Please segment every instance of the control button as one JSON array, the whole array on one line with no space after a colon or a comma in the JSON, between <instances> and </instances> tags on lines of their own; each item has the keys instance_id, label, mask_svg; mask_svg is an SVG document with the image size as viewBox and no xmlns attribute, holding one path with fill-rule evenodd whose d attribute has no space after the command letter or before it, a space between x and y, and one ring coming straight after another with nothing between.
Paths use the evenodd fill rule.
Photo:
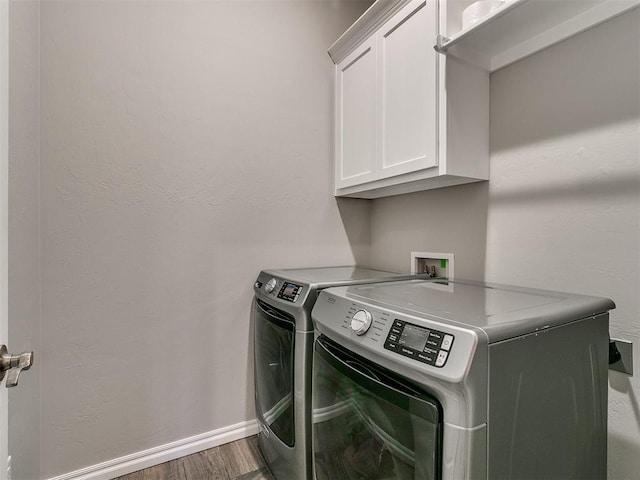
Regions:
<instances>
[{"instance_id":1,"label":"control button","mask_svg":"<svg viewBox=\"0 0 640 480\"><path fill-rule=\"evenodd\" d=\"M390 341L397 342L399 337L397 335L390 333L388 336L388 340Z\"/></svg>"},{"instance_id":2,"label":"control button","mask_svg":"<svg viewBox=\"0 0 640 480\"><path fill-rule=\"evenodd\" d=\"M436 350L440 348L440 342L429 338L426 344L430 347L436 349Z\"/></svg>"},{"instance_id":3,"label":"control button","mask_svg":"<svg viewBox=\"0 0 640 480\"><path fill-rule=\"evenodd\" d=\"M277 282L275 278L271 278L264 286L264 290L268 293L270 293L275 289L276 285Z\"/></svg>"},{"instance_id":4,"label":"control button","mask_svg":"<svg viewBox=\"0 0 640 480\"><path fill-rule=\"evenodd\" d=\"M393 342L388 341L384 343L384 348L392 351L397 352L399 348L399 346L398 344Z\"/></svg>"},{"instance_id":5,"label":"control button","mask_svg":"<svg viewBox=\"0 0 640 480\"><path fill-rule=\"evenodd\" d=\"M420 361L433 365L435 361L436 357L432 355L428 355L423 353L418 353L417 357Z\"/></svg>"},{"instance_id":6,"label":"control button","mask_svg":"<svg viewBox=\"0 0 640 480\"><path fill-rule=\"evenodd\" d=\"M391 330L391 333L397 335L401 335L402 331L402 330L395 327L394 326Z\"/></svg>"},{"instance_id":7,"label":"control button","mask_svg":"<svg viewBox=\"0 0 640 480\"><path fill-rule=\"evenodd\" d=\"M394 322L393 326L402 330L405 324L405 322L395 319Z\"/></svg>"},{"instance_id":8,"label":"control button","mask_svg":"<svg viewBox=\"0 0 640 480\"><path fill-rule=\"evenodd\" d=\"M362 335L366 333L370 327L372 322L372 315L368 311L364 310L358 310L353 316L350 323L351 329L356 335Z\"/></svg>"},{"instance_id":9,"label":"control button","mask_svg":"<svg viewBox=\"0 0 640 480\"><path fill-rule=\"evenodd\" d=\"M423 351L423 353L434 356L437 355L438 351L439 350L435 349L429 347L425 347Z\"/></svg>"},{"instance_id":10,"label":"control button","mask_svg":"<svg viewBox=\"0 0 640 480\"><path fill-rule=\"evenodd\" d=\"M451 345L453 341L453 336L448 334L447 333L444 337L442 341L441 348L448 351L451 347Z\"/></svg>"},{"instance_id":11,"label":"control button","mask_svg":"<svg viewBox=\"0 0 640 480\"><path fill-rule=\"evenodd\" d=\"M411 350L401 347L399 351L402 354L409 357L414 357L416 356L416 352L412 350Z\"/></svg>"},{"instance_id":12,"label":"control button","mask_svg":"<svg viewBox=\"0 0 640 480\"><path fill-rule=\"evenodd\" d=\"M256 281L254 285L255 288L260 289L262 287L263 283L259 281Z\"/></svg>"},{"instance_id":13,"label":"control button","mask_svg":"<svg viewBox=\"0 0 640 480\"><path fill-rule=\"evenodd\" d=\"M438 354L436 361L435 366L440 367L444 365L447 359L448 353L449 352L444 351L440 351Z\"/></svg>"},{"instance_id":14,"label":"control button","mask_svg":"<svg viewBox=\"0 0 640 480\"><path fill-rule=\"evenodd\" d=\"M442 337L442 333L435 331L431 331L429 335L429 337L435 341L441 341Z\"/></svg>"}]
</instances>

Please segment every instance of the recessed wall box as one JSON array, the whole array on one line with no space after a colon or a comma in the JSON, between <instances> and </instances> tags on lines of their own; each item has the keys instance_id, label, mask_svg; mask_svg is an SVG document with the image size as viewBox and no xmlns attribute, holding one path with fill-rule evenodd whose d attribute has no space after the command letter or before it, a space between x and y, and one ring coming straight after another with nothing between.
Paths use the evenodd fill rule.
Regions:
<instances>
[{"instance_id":1,"label":"recessed wall box","mask_svg":"<svg viewBox=\"0 0 640 480\"><path fill-rule=\"evenodd\" d=\"M411 252L411 274L418 274L427 273L436 278L442 278L450 280L454 280L454 254L450 253L415 252L414 252Z\"/></svg>"}]
</instances>

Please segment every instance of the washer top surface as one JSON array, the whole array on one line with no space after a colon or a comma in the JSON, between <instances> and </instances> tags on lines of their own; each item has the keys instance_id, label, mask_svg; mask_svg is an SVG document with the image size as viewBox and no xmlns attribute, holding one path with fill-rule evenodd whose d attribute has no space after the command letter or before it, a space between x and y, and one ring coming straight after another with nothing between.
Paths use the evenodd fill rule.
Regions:
<instances>
[{"instance_id":1,"label":"washer top surface","mask_svg":"<svg viewBox=\"0 0 640 480\"><path fill-rule=\"evenodd\" d=\"M337 266L333 267L304 268L292 269L265 270L263 273L290 281L308 285L312 288L327 288L333 286L360 284L364 282L379 282L385 279L398 278L415 278L415 275L397 273L365 267L353 266Z\"/></svg>"},{"instance_id":2,"label":"washer top surface","mask_svg":"<svg viewBox=\"0 0 640 480\"><path fill-rule=\"evenodd\" d=\"M296 329L303 331L313 331L313 324L310 313L319 291L331 287L346 286L360 284L369 284L375 282L385 282L404 281L408 279L425 278L425 275L401 274L364 267L352 266L337 266L333 267L264 270L260 272L254 286L254 294L257 299L294 316L296 320Z\"/></svg>"},{"instance_id":3,"label":"washer top surface","mask_svg":"<svg viewBox=\"0 0 640 480\"><path fill-rule=\"evenodd\" d=\"M467 281L454 281L448 282L436 281L412 280L402 282L355 286L331 290L332 294L342 295L355 302L361 301L388 309L463 327L484 331L490 343L559 325L589 316L605 312L616 307L610 299L568 293Z\"/></svg>"}]
</instances>

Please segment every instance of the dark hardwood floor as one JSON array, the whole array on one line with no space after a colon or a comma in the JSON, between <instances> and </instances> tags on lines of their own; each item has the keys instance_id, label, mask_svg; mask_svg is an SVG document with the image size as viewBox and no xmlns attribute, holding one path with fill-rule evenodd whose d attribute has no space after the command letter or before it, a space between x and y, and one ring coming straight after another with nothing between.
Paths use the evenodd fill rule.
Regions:
<instances>
[{"instance_id":1,"label":"dark hardwood floor","mask_svg":"<svg viewBox=\"0 0 640 480\"><path fill-rule=\"evenodd\" d=\"M273 476L269 473L259 452L257 444L257 437L254 436L187 456L117 478L113 480L274 480Z\"/></svg>"}]
</instances>

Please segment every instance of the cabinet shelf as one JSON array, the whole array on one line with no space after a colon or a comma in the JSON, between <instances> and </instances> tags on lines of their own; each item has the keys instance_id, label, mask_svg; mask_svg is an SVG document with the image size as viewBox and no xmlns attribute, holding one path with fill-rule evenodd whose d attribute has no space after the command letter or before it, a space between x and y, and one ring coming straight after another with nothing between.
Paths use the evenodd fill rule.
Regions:
<instances>
[{"instance_id":1,"label":"cabinet shelf","mask_svg":"<svg viewBox=\"0 0 640 480\"><path fill-rule=\"evenodd\" d=\"M455 56L490 71L499 69L577 34L640 5L640 0L511 0L469 28L461 29L461 11L475 0L450 0L444 4L446 16L441 25L441 32L448 32L438 37L435 49L441 53Z\"/></svg>"}]
</instances>

